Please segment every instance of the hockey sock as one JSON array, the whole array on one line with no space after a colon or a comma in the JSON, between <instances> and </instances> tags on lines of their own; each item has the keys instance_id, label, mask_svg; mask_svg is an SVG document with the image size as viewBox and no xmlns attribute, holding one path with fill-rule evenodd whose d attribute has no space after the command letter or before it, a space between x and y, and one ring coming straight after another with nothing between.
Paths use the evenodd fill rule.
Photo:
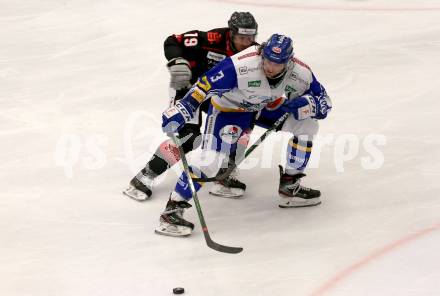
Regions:
<instances>
[{"instance_id":1,"label":"hockey sock","mask_svg":"<svg viewBox=\"0 0 440 296\"><path fill-rule=\"evenodd\" d=\"M244 131L240 137L237 142L237 148L235 152L230 155L231 159L234 162L238 165L239 164L244 160L245 156L246 149L249 143L250 137L252 131L253 130L249 128Z\"/></svg>"},{"instance_id":2,"label":"hockey sock","mask_svg":"<svg viewBox=\"0 0 440 296\"><path fill-rule=\"evenodd\" d=\"M178 148L171 140L167 140L162 142L151 159L146 166L147 170L148 168L157 175L160 175L166 171L170 167L179 161L180 157Z\"/></svg>"},{"instance_id":3,"label":"hockey sock","mask_svg":"<svg viewBox=\"0 0 440 296\"><path fill-rule=\"evenodd\" d=\"M157 175L160 175L165 172L168 168L172 166L180 160L180 157L178 148L170 139L161 143L157 149L151 160L150 160L145 168L150 170ZM198 125L191 124L187 124L179 133L179 138L182 143L182 147L185 153L185 154L193 150L199 146L201 142L201 137Z\"/></svg>"},{"instance_id":4,"label":"hockey sock","mask_svg":"<svg viewBox=\"0 0 440 296\"><path fill-rule=\"evenodd\" d=\"M190 187L188 183L189 182L187 174L183 172L178 180L173 193L172 198L174 201L176 197L174 193L176 193L182 198L188 201L192 198L192 193ZM206 177L206 175L196 168L190 167L191 177L195 178L196 177ZM192 181L194 185L196 191L198 191L204 184L205 183L201 182Z\"/></svg>"},{"instance_id":5,"label":"hockey sock","mask_svg":"<svg viewBox=\"0 0 440 296\"><path fill-rule=\"evenodd\" d=\"M287 156L286 173L290 175L294 175L303 172L306 167L311 155L312 148L313 142L303 138L299 138L295 136L289 140L287 151Z\"/></svg>"}]
</instances>

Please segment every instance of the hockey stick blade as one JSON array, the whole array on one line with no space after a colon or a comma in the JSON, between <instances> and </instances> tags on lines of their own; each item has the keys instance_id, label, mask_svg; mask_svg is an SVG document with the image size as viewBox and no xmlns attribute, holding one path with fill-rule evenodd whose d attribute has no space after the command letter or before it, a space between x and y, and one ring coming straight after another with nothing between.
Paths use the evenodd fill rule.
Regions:
<instances>
[{"instance_id":1,"label":"hockey stick blade","mask_svg":"<svg viewBox=\"0 0 440 296\"><path fill-rule=\"evenodd\" d=\"M237 254L243 251L243 248L239 247L235 247L225 246L217 243L213 241L207 241L207 244L210 248L215 250L219 252L233 254Z\"/></svg>"},{"instance_id":2,"label":"hockey stick blade","mask_svg":"<svg viewBox=\"0 0 440 296\"><path fill-rule=\"evenodd\" d=\"M243 251L243 248L239 247L233 247L222 245L218 243L217 243L210 238L209 234L206 228L206 230L202 231L204 232L205 239L208 246L210 248L219 252L233 254L237 254Z\"/></svg>"}]
</instances>

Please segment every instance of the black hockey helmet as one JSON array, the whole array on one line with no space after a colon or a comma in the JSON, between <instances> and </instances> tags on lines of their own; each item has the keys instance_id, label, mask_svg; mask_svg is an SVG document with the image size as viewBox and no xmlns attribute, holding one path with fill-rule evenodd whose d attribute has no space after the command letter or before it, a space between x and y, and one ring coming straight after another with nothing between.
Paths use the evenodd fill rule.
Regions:
<instances>
[{"instance_id":1,"label":"black hockey helmet","mask_svg":"<svg viewBox=\"0 0 440 296\"><path fill-rule=\"evenodd\" d=\"M228 26L230 30L231 30L233 34L252 35L257 35L258 28L258 24L253 16L250 12L234 12L231 16L228 22Z\"/></svg>"}]
</instances>

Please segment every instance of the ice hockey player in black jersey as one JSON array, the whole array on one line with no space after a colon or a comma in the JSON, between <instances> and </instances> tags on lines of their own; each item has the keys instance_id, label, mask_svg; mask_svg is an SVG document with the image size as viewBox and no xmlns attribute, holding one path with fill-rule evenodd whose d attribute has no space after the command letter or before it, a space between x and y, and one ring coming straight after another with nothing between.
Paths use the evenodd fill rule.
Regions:
<instances>
[{"instance_id":1,"label":"ice hockey player in black jersey","mask_svg":"<svg viewBox=\"0 0 440 296\"><path fill-rule=\"evenodd\" d=\"M258 25L252 14L248 12L234 12L228 22L228 27L214 29L207 31L192 30L182 34L175 34L168 37L164 43L164 53L168 61L167 65L170 75L170 87L175 93L170 103L170 107L184 96L201 75L225 58L233 55L255 44ZM180 160L178 149L171 140L166 140L160 144L155 153L146 165L130 182L129 187L125 190L124 194L139 201L147 200L151 196L154 179ZM220 182L216 182L211 188L210 193L219 196L235 198L242 196L247 186L237 179L237 171L233 171L229 177ZM183 150L187 153L198 147L201 139L200 129L201 125L201 114L198 114L179 131L179 137L183 143ZM199 109L207 111L208 102Z\"/></svg>"}]
</instances>

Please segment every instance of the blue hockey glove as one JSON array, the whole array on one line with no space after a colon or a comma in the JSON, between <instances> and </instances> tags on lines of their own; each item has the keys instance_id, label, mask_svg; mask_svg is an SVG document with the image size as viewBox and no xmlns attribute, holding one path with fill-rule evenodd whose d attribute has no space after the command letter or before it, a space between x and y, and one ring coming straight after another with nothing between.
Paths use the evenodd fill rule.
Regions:
<instances>
[{"instance_id":1,"label":"blue hockey glove","mask_svg":"<svg viewBox=\"0 0 440 296\"><path fill-rule=\"evenodd\" d=\"M308 118L312 116L312 110L310 102L310 98L308 98L309 94L304 96L299 97L292 99L286 100L282 106L281 107L282 111L288 112L292 114L296 120L303 120Z\"/></svg>"},{"instance_id":2,"label":"blue hockey glove","mask_svg":"<svg viewBox=\"0 0 440 296\"><path fill-rule=\"evenodd\" d=\"M319 97L314 96L309 94L299 97L285 101L281 108L286 112L291 112L296 120L303 120L311 117L315 119L322 119L326 118L327 114L331 109L331 105L330 100L325 93Z\"/></svg>"},{"instance_id":3,"label":"blue hockey glove","mask_svg":"<svg viewBox=\"0 0 440 296\"><path fill-rule=\"evenodd\" d=\"M185 124L187 122L192 119L193 115L193 111L190 105L182 100L173 105L163 112L162 117L162 128L163 132L169 134L178 132Z\"/></svg>"}]
</instances>

